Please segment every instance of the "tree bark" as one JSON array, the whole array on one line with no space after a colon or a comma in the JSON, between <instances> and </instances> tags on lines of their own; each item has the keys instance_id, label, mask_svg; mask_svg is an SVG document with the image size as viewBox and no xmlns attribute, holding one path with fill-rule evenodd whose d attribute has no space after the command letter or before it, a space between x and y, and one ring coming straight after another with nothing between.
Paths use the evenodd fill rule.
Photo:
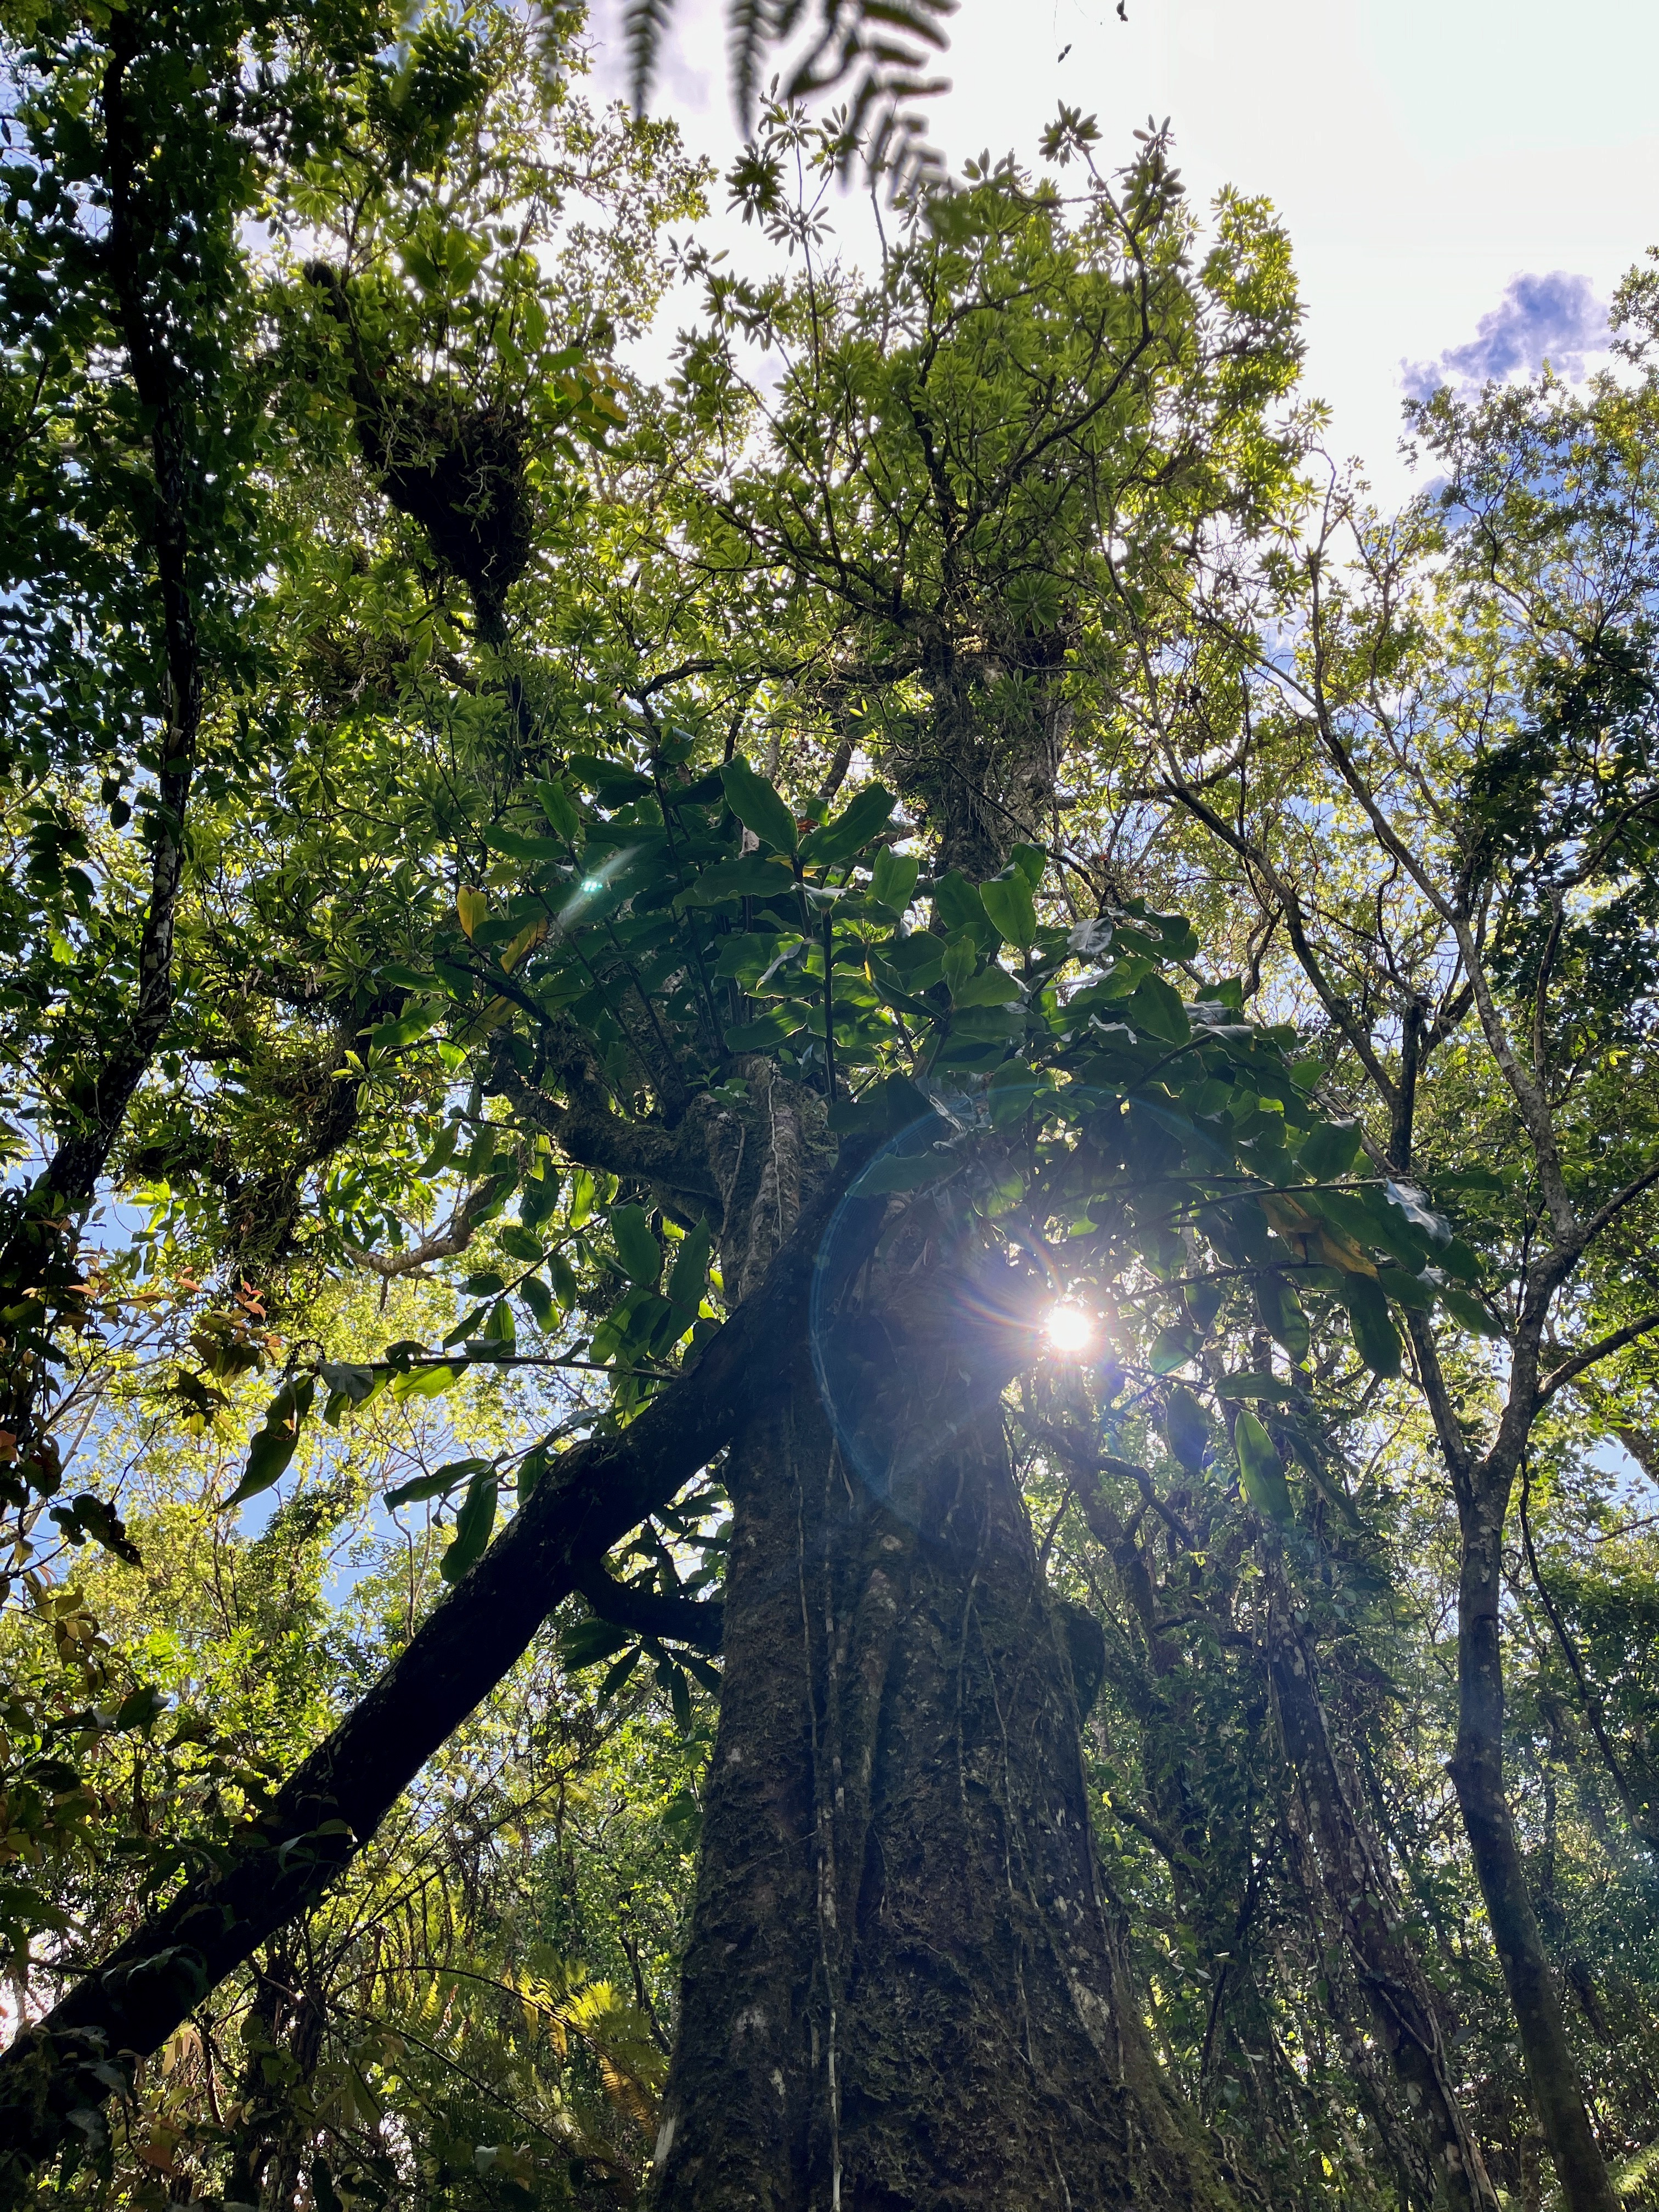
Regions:
<instances>
[{"instance_id":1,"label":"tree bark","mask_svg":"<svg viewBox=\"0 0 1659 2212\"><path fill-rule=\"evenodd\" d=\"M1460 1576L1458 1635L1459 1712L1455 1753L1450 1769L1490 1924L1515 2014L1535 2108L1570 2212L1618 2212L1620 2200L1594 2136L1503 1786L1504 1698L1499 1621L1502 1528L1510 1486L1483 1466L1476 1478L1458 1485L1462 1547Z\"/></svg>"},{"instance_id":2,"label":"tree bark","mask_svg":"<svg viewBox=\"0 0 1659 2212\"><path fill-rule=\"evenodd\" d=\"M798 1357L787 1395L744 1428L727 1462L734 1516L726 1599L725 1674L676 2048L656 2154L657 2212L902 2212L902 2208L1223 2207L1231 2194L1161 2081L1129 1988L1119 1916L1103 1890L1095 1856L1067 1642L1048 1600L1004 1437L999 1390L1032 1346L1017 1291L949 1261L925 1282L892 1266L886 1295L818 1316L815 1376Z\"/></svg>"},{"instance_id":3,"label":"tree bark","mask_svg":"<svg viewBox=\"0 0 1659 2212\"><path fill-rule=\"evenodd\" d=\"M1351 1802L1332 1745L1308 1647L1297 1628L1283 1574L1272 1571L1268 1659L1274 1703L1316 1862L1304 1884L1313 1905L1322 1895L1356 1973L1373 2030L1401 2084L1412 2117L1412 2141L1396 2156L1410 2174L1413 2198L1424 2204L1441 2202L1462 2212L1492 2212L1498 2202L1451 2083L1433 1994L1403 1929L1401 1908L1385 1863L1360 1811Z\"/></svg>"}]
</instances>

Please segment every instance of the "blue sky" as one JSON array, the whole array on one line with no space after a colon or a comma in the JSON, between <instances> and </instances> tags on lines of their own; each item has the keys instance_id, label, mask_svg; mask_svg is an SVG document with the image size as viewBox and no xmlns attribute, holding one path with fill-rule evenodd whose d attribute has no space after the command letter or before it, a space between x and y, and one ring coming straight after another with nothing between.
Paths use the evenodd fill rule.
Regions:
<instances>
[{"instance_id":1,"label":"blue sky","mask_svg":"<svg viewBox=\"0 0 1659 2212\"><path fill-rule=\"evenodd\" d=\"M1126 0L1129 21L1118 21L1115 0L962 0L950 64L955 89L937 108L936 137L956 161L984 148L1029 152L1060 99L1098 113L1111 148L1151 115L1172 118L1187 182L1205 195L1224 182L1271 197L1288 222L1309 311L1309 387L1333 405L1333 449L1362 457L1379 496L1397 498L1409 484L1397 454L1401 398L1432 364L1467 375L1498 359L1583 358L1617 278L1659 236L1659 11L1631 0L1579 0L1572 9L1528 0ZM661 91L697 146L726 158L734 143L726 87L720 0L680 0ZM599 36L617 22L621 0L594 0ZM616 88L622 76L609 52L600 58L600 84ZM855 235L863 226L855 202L846 211Z\"/></svg>"}]
</instances>

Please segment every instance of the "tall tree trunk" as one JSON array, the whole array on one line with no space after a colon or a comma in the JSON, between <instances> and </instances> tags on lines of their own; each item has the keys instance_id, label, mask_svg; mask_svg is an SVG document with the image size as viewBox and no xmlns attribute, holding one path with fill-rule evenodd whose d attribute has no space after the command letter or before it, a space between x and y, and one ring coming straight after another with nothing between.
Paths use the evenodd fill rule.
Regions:
<instances>
[{"instance_id":1,"label":"tall tree trunk","mask_svg":"<svg viewBox=\"0 0 1659 2212\"><path fill-rule=\"evenodd\" d=\"M1395 2158L1410 2177L1413 2201L1442 2203L1462 2212L1491 2212L1497 2201L1450 2081L1434 1996L1403 1929L1403 1915L1390 1874L1360 1809L1352 1800L1331 1743L1309 1647L1297 1627L1289 1591L1276 1564L1270 1571L1269 1668L1281 1733L1314 1855L1303 1881L1316 1914L1334 1923L1355 1973L1376 2039L1391 2063L1412 2113L1411 2142L1401 2143Z\"/></svg>"},{"instance_id":2,"label":"tall tree trunk","mask_svg":"<svg viewBox=\"0 0 1659 2212\"><path fill-rule=\"evenodd\" d=\"M888 1262L884 1293L818 1318L815 1376L802 1347L787 1397L740 1434L727 1468L735 1516L726 1596L725 1680L676 2048L657 2151L659 2212L900 2212L900 2208L1221 2207L1231 2194L1161 2081L1127 1984L1119 1923L1096 1867L1067 1644L1049 1603L1004 1437L998 1393L1030 1346L1029 1328L1000 1287L948 1265L921 1279Z\"/></svg>"},{"instance_id":3,"label":"tall tree trunk","mask_svg":"<svg viewBox=\"0 0 1659 2212\"><path fill-rule=\"evenodd\" d=\"M1503 1770L1504 1698L1499 1620L1503 1523L1511 1485L1488 1465L1457 1486L1462 1536L1458 1630L1459 1714L1455 1753L1450 1769L1494 1941L1515 2013L1532 2094L1569 2212L1617 2212L1620 2202L1593 2132L1504 1792Z\"/></svg>"}]
</instances>

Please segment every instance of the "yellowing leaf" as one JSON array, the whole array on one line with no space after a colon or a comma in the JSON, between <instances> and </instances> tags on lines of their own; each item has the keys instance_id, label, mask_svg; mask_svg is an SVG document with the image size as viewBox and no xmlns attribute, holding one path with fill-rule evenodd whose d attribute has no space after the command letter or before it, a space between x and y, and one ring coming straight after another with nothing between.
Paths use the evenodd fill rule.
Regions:
<instances>
[{"instance_id":1,"label":"yellowing leaf","mask_svg":"<svg viewBox=\"0 0 1659 2212\"><path fill-rule=\"evenodd\" d=\"M457 915L463 932L471 942L476 930L486 917L489 910L488 895L480 888L463 885L458 892L456 904Z\"/></svg>"},{"instance_id":2,"label":"yellowing leaf","mask_svg":"<svg viewBox=\"0 0 1659 2212\"><path fill-rule=\"evenodd\" d=\"M508 974L529 951L545 939L549 932L549 923L545 916L534 918L520 930L503 950L501 957L501 967Z\"/></svg>"}]
</instances>

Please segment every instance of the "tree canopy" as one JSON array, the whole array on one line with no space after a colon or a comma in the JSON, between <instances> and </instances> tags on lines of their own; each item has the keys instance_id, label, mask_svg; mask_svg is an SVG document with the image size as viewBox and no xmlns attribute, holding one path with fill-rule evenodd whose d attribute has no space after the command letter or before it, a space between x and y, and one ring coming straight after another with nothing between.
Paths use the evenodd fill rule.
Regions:
<instances>
[{"instance_id":1,"label":"tree canopy","mask_svg":"<svg viewBox=\"0 0 1659 2212\"><path fill-rule=\"evenodd\" d=\"M871 70L850 119L762 100L731 199L779 251L776 275L739 277L696 240L711 179L665 124L587 101L578 18L482 5L407 20L362 5L76 8L8 5L0 313L5 361L0 1274L4 2201L126 2206L926 2205L1479 2206L1641 2202L1655 2162L1655 1215L1654 280L1626 282L1616 373L1434 398L1411 422L1433 486L1391 518L1322 456L1289 244L1268 206L1237 191L1196 210L1158 133L1113 165L1088 117L1064 110L1038 149L928 185L877 113L911 63L830 9L808 72ZM878 267L838 256L833 185L861 143L899 185ZM663 313L684 322L671 375L641 376L631 344Z\"/></svg>"}]
</instances>

